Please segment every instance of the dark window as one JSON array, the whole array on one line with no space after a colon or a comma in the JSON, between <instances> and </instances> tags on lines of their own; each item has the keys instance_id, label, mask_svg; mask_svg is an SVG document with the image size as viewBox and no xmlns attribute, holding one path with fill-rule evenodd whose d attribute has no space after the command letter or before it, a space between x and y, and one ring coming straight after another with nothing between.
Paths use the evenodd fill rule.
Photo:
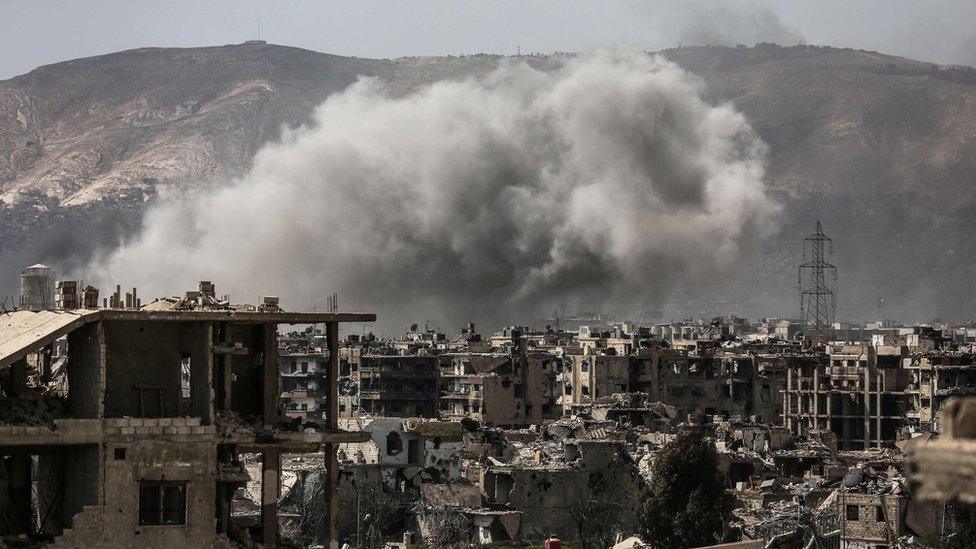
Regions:
<instances>
[{"instance_id":1,"label":"dark window","mask_svg":"<svg viewBox=\"0 0 976 549\"><path fill-rule=\"evenodd\" d=\"M126 449L124 448L115 448L114 453L114 458L117 460L125 460L126 458Z\"/></svg>"},{"instance_id":2,"label":"dark window","mask_svg":"<svg viewBox=\"0 0 976 549\"><path fill-rule=\"evenodd\" d=\"M181 525L186 524L186 482L163 482L141 481L140 485L139 506L139 525Z\"/></svg>"},{"instance_id":3,"label":"dark window","mask_svg":"<svg viewBox=\"0 0 976 549\"><path fill-rule=\"evenodd\" d=\"M414 464L423 464L424 460L422 441L417 439L408 440L408 462Z\"/></svg>"},{"instance_id":4,"label":"dark window","mask_svg":"<svg viewBox=\"0 0 976 549\"><path fill-rule=\"evenodd\" d=\"M855 521L859 520L858 505L846 505L846 519L848 520Z\"/></svg>"},{"instance_id":5,"label":"dark window","mask_svg":"<svg viewBox=\"0 0 976 549\"><path fill-rule=\"evenodd\" d=\"M403 447L402 439L399 434L395 432L392 432L387 435L386 440L386 447L387 454L392 456L398 454L402 451Z\"/></svg>"},{"instance_id":6,"label":"dark window","mask_svg":"<svg viewBox=\"0 0 976 549\"><path fill-rule=\"evenodd\" d=\"M877 505L876 510L876 522L885 522L884 512L883 507Z\"/></svg>"}]
</instances>

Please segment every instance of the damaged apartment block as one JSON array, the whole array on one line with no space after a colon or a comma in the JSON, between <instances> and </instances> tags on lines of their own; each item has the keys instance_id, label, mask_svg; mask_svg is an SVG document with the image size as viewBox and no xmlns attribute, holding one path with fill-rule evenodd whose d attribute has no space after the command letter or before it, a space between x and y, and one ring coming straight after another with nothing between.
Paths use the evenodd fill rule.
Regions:
<instances>
[{"instance_id":1,"label":"damaged apartment block","mask_svg":"<svg viewBox=\"0 0 976 549\"><path fill-rule=\"evenodd\" d=\"M75 283L57 285L59 293L71 292L73 297L53 300L64 307L81 303L86 308L21 310L0 314L0 455L0 537L60 547L146 546L150 547L227 546L243 540L268 547L280 544L278 516L282 454L323 451L324 473L334 480L321 496L325 519L318 535L326 544L336 541L337 499L335 495L337 444L368 440L368 435L338 430L338 323L375 321L374 314L284 312L272 297L260 305L232 305L215 297L213 284L206 282L185 297L157 300L140 308L135 289L123 298L120 288L104 302L113 308L97 308L99 298L90 287L79 300ZM277 342L279 324L325 324L333 357L325 367L326 411L321 420L304 422L283 417ZM262 457L262 501L259 525L248 530L235 522L234 493L250 479L240 459L244 452Z\"/></svg>"}]
</instances>

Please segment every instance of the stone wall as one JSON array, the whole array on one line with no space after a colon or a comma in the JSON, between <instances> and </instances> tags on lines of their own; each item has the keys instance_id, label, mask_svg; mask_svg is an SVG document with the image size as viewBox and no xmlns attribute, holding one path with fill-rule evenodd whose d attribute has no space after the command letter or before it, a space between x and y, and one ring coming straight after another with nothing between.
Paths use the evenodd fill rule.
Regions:
<instances>
[{"instance_id":1,"label":"stone wall","mask_svg":"<svg viewBox=\"0 0 976 549\"><path fill-rule=\"evenodd\" d=\"M178 443L145 440L122 444L109 443L86 451L77 461L84 474L66 499L68 508L75 508L98 487L98 475L90 482L87 475L91 472L90 462L99 459L104 461L103 505L86 505L73 514L71 527L55 540L53 547L115 547L119 540L128 540L134 545L150 547L190 547L213 546L223 542L215 535L215 449L212 442L191 443L185 442ZM186 525L139 526L139 488L141 480L186 482ZM78 473L77 468L69 467L69 479Z\"/></svg>"},{"instance_id":2,"label":"stone wall","mask_svg":"<svg viewBox=\"0 0 976 549\"><path fill-rule=\"evenodd\" d=\"M68 335L68 362L67 366L69 410L73 418L93 419L103 417L104 406L106 347L102 323L90 323L79 328Z\"/></svg>"},{"instance_id":3,"label":"stone wall","mask_svg":"<svg viewBox=\"0 0 976 549\"><path fill-rule=\"evenodd\" d=\"M861 547L872 548L879 544L885 543L890 539L895 539L902 534L905 509L907 498L903 496L860 493L848 493L840 492L837 499L838 505L837 512L841 522L842 540L852 549ZM848 509L852 512L856 508L857 520L848 515Z\"/></svg>"}]
</instances>

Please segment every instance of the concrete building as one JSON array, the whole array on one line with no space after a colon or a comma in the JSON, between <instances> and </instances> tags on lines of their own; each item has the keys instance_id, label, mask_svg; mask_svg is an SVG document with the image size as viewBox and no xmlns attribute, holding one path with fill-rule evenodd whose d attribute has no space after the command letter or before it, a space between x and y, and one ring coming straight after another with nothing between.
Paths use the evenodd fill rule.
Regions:
<instances>
[{"instance_id":1,"label":"concrete building","mask_svg":"<svg viewBox=\"0 0 976 549\"><path fill-rule=\"evenodd\" d=\"M613 516L623 530L636 527L636 511L638 504L639 482L635 464L625 453L623 444L617 441L568 439L564 442L565 456L562 460L545 463L539 462L528 464L491 466L484 468L479 481L488 510L519 510L521 517L521 536L527 539L542 539L553 533L564 539L576 539L580 531L594 525L586 524L608 507L618 510Z\"/></svg>"},{"instance_id":2,"label":"concrete building","mask_svg":"<svg viewBox=\"0 0 976 549\"><path fill-rule=\"evenodd\" d=\"M975 354L970 351L928 351L914 354L906 363L905 367L911 374L911 383L906 389L910 399L910 405L906 417L913 422L919 432L927 431L938 432L942 431L942 413L948 400L955 396L967 396L976 395L976 364L974 360Z\"/></svg>"},{"instance_id":3,"label":"concrete building","mask_svg":"<svg viewBox=\"0 0 976 549\"><path fill-rule=\"evenodd\" d=\"M329 361L326 353L283 353L279 356L281 377L281 403L283 415L308 419L324 419L327 402L326 381Z\"/></svg>"},{"instance_id":4,"label":"concrete building","mask_svg":"<svg viewBox=\"0 0 976 549\"><path fill-rule=\"evenodd\" d=\"M905 515L908 499L905 494L882 494L844 490L838 491L836 496L837 514L840 525L842 546L846 549L874 549L878 547L889 547L905 533Z\"/></svg>"},{"instance_id":5,"label":"concrete building","mask_svg":"<svg viewBox=\"0 0 976 549\"><path fill-rule=\"evenodd\" d=\"M456 420L467 417L490 426L520 426L525 424L525 387L511 355L504 353L452 353L442 355L440 406L441 416Z\"/></svg>"},{"instance_id":6,"label":"concrete building","mask_svg":"<svg viewBox=\"0 0 976 549\"><path fill-rule=\"evenodd\" d=\"M339 443L366 440L369 435L339 431L337 425L338 360L329 360L327 371L328 407L320 429L292 430L280 420L280 376L277 352L277 328L279 324L325 323L332 349L338 346L338 323L374 321L374 314L283 313L272 300L261 306L211 306L205 297L194 292L186 298L165 300L137 309L80 309L73 311L20 311L4 314L0 323L0 359L5 407L32 411L27 421L20 416L0 417L0 449L7 474L0 478L0 534L52 540L52 547L94 547L138 545L152 547L226 546L241 533L233 518L233 494L249 478L238 457L245 452L261 454L263 491L259 536L266 547L279 544L278 502L282 453L323 451L326 478L338 479L335 452ZM57 414L51 414L42 386L33 384L32 368L44 361L34 359L60 339L65 339L67 390ZM337 540L337 501L334 482L324 492L325 542Z\"/></svg>"},{"instance_id":7,"label":"concrete building","mask_svg":"<svg viewBox=\"0 0 976 549\"><path fill-rule=\"evenodd\" d=\"M817 355L797 356L787 364L787 385L783 395L786 425L795 436L804 436L815 430L828 430L837 435L838 449L847 450L892 446L898 438L898 431L904 424L911 398L908 392L912 377L912 372L901 367L901 359L907 355L907 347L875 346L858 342L858 344L832 344L828 346L826 356Z\"/></svg>"},{"instance_id":8,"label":"concrete building","mask_svg":"<svg viewBox=\"0 0 976 549\"><path fill-rule=\"evenodd\" d=\"M393 356L375 355L364 355L360 357L357 370L359 407L361 411L374 415L408 417L437 417L438 409L439 357L428 355L397 355Z\"/></svg>"}]
</instances>

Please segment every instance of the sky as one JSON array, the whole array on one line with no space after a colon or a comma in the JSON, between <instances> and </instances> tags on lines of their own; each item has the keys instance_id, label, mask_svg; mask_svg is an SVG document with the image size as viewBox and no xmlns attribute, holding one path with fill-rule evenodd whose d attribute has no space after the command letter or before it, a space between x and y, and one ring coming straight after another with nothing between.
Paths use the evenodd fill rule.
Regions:
<instances>
[{"instance_id":1,"label":"sky","mask_svg":"<svg viewBox=\"0 0 976 549\"><path fill-rule=\"evenodd\" d=\"M764 40L790 46L799 42L874 50L932 62L976 65L976 0L810 0L798 1L776 0L588 0L358 0L352 1L180 0L154 1L118 0L90 0L83 2L40 0L0 0L3 16L0 20L0 78L8 78L54 62L146 46L168 47L230 44L255 38L334 54L376 58L474 53L589 51L602 46L624 46L653 50L683 44L753 44Z\"/></svg>"}]
</instances>

